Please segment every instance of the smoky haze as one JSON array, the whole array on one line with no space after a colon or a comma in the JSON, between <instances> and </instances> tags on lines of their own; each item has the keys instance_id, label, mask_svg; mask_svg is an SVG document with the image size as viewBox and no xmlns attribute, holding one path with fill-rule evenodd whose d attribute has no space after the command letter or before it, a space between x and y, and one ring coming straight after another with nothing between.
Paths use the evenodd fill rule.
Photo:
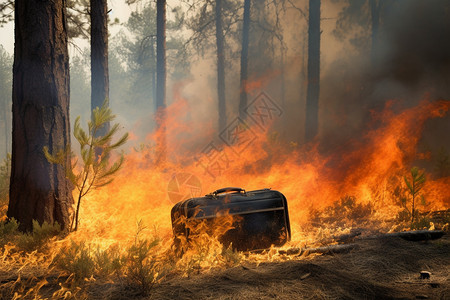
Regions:
<instances>
[{"instance_id":1,"label":"smoky haze","mask_svg":"<svg viewBox=\"0 0 450 300\"><path fill-rule=\"evenodd\" d=\"M321 113L322 137L327 147L333 149L337 146L349 147L349 140L362 138L361 133L377 125L372 119L373 112L380 111L384 108L386 101L393 100L393 107L396 111L416 105L422 100L449 99L450 43L448 37L450 33L450 6L448 1L414 1L381 1L379 32L375 41L371 40L370 10L367 2L360 7L368 20L358 20L353 9L346 9L347 14L340 14L337 22L348 32L337 32L336 37L343 42L343 50L339 56L322 75ZM449 148L448 139L442 139L450 130L449 115L442 119L431 120L426 124L421 145L422 150L435 150L440 147ZM375 52L371 53L372 42L376 43L373 48ZM344 7L350 7L347 2Z\"/></svg>"},{"instance_id":2,"label":"smoky haze","mask_svg":"<svg viewBox=\"0 0 450 300\"><path fill-rule=\"evenodd\" d=\"M421 100L449 99L450 87L450 3L443 0L380 1L380 28L373 48L371 36L371 12L367 1L322 1L321 42L321 84L319 108L319 139L322 151L326 152L353 146L352 141L361 139L366 131L379 125L372 118L373 112L383 110L386 101L393 100L393 107L396 111L418 104ZM284 142L304 143L304 133L307 55L307 22L304 14L308 12L306 1L292 1L296 6L277 10L260 5L253 5L249 57L249 102L263 90L282 108L283 113L272 128ZM171 139L176 151L200 151L203 146L218 136L217 123L217 84L216 77L215 36L209 32L204 46L188 47L188 55L180 56L179 51L192 32L184 27L180 32L173 28L167 33L168 45L168 69L167 102L169 106L178 103L172 111L177 114L171 121L177 123ZM130 56L126 54L125 36L135 41L139 38L131 35L125 28L122 33L111 38L110 52L111 106L125 130L133 132L129 145L152 144L151 133L154 128L154 101L151 89L143 94L133 82L137 79L143 80L144 85L151 86L151 72L145 73L131 67ZM230 26L226 36L226 85L227 119L230 123L238 114L241 24L237 23ZM86 121L89 116L88 62L84 61L84 72L73 72L75 68L72 64L72 97L71 104L72 120L80 113ZM427 122L422 145L423 149L434 150L442 147L449 149L449 139L441 138L450 132L449 117ZM277 23L276 36L267 29ZM176 12L171 11L167 18L174 20ZM179 148L180 140L185 144Z\"/></svg>"}]
</instances>

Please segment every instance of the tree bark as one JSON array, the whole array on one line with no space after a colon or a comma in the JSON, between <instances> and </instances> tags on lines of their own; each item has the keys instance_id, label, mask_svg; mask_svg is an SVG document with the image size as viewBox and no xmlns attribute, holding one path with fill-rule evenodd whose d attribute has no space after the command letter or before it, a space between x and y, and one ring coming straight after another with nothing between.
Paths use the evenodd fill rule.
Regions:
<instances>
[{"instance_id":1,"label":"tree bark","mask_svg":"<svg viewBox=\"0 0 450 300\"><path fill-rule=\"evenodd\" d=\"M216 32L217 60L217 68L218 102L218 112L219 122L218 127L220 133L225 129L226 125L226 109L225 86L225 69L224 46L224 41L222 25L222 0L216 0L215 10Z\"/></svg>"},{"instance_id":2,"label":"tree bark","mask_svg":"<svg viewBox=\"0 0 450 300\"><path fill-rule=\"evenodd\" d=\"M156 162L160 163L165 160L166 150L166 88L166 0L157 0L157 76L156 99L156 114L158 134L156 144L157 142L157 155Z\"/></svg>"},{"instance_id":3,"label":"tree bark","mask_svg":"<svg viewBox=\"0 0 450 300\"><path fill-rule=\"evenodd\" d=\"M49 152L54 154L63 149L70 149L69 96L69 65L67 43L65 0L38 1L34 0L16 0L15 5L15 40L13 74L13 124L12 147L12 163L9 205L7 215L20 221L20 230L32 230L32 219L41 223L45 221L49 223L57 222L66 230L70 224L69 213L73 202L72 193L72 186L65 176L64 165L48 163L43 151L44 146L49 146ZM67 166L70 162L69 150L64 161Z\"/></svg>"},{"instance_id":4,"label":"tree bark","mask_svg":"<svg viewBox=\"0 0 450 300\"><path fill-rule=\"evenodd\" d=\"M239 115L241 119L245 120L246 118L245 108L247 107L247 92L246 87L248 79L248 58L249 36L250 18L251 0L245 0L244 3L243 29L242 38L241 62L240 81L240 94L239 111Z\"/></svg>"},{"instance_id":5,"label":"tree bark","mask_svg":"<svg viewBox=\"0 0 450 300\"><path fill-rule=\"evenodd\" d=\"M109 81L108 58L108 27L107 4L107 0L90 0L91 32L91 113L96 107L101 107L105 99L109 99ZM109 123L107 123L97 132L97 136L103 136L109 129Z\"/></svg>"},{"instance_id":6,"label":"tree bark","mask_svg":"<svg viewBox=\"0 0 450 300\"><path fill-rule=\"evenodd\" d=\"M310 142L317 136L318 130L318 114L319 102L320 80L320 5L321 7L320 0L309 0L309 17L308 40L308 81L307 88L306 111L305 138L306 142Z\"/></svg>"}]
</instances>

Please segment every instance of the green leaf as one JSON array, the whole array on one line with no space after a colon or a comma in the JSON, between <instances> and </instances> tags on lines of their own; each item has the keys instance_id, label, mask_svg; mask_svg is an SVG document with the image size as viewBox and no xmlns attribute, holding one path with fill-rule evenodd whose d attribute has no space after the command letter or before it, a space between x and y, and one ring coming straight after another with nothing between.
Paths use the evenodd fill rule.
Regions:
<instances>
[{"instance_id":1,"label":"green leaf","mask_svg":"<svg viewBox=\"0 0 450 300\"><path fill-rule=\"evenodd\" d=\"M412 192L413 194L413 189L411 184L406 177L405 175L404 178L405 183L407 186L411 194Z\"/></svg>"},{"instance_id":2,"label":"green leaf","mask_svg":"<svg viewBox=\"0 0 450 300\"><path fill-rule=\"evenodd\" d=\"M127 133L126 133L114 144L113 144L109 146L113 149L115 149L121 146L126 143L126 142L128 139L129 134Z\"/></svg>"}]
</instances>

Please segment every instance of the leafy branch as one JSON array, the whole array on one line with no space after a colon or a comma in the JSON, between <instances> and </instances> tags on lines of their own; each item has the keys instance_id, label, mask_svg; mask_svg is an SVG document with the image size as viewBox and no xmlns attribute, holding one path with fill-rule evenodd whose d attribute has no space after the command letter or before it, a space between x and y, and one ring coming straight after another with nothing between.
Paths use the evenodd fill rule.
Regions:
<instances>
[{"instance_id":1,"label":"leafy branch","mask_svg":"<svg viewBox=\"0 0 450 300\"><path fill-rule=\"evenodd\" d=\"M123 154L114 162L111 161L111 155L112 151L123 145L128 140L128 133L126 133L115 142L111 142L119 129L120 124L116 123L109 129L105 126L115 119L115 115L113 115L106 99L100 108L95 108L92 113L92 120L88 122L88 130L87 132L82 129L80 123L80 116L75 120L74 129L74 135L80 145L81 163L78 169L78 158L66 170L66 175L78 191L78 196L75 214L72 220L71 227L71 231L76 231L78 228L81 199L94 189L102 187L112 182L116 173L122 166L124 159ZM68 153L64 151L60 151L55 155L49 154L48 147L44 147L44 153L48 161L52 163L64 165L65 158ZM99 132L106 129L105 135L99 135ZM81 170L76 173L76 169Z\"/></svg>"}]
</instances>

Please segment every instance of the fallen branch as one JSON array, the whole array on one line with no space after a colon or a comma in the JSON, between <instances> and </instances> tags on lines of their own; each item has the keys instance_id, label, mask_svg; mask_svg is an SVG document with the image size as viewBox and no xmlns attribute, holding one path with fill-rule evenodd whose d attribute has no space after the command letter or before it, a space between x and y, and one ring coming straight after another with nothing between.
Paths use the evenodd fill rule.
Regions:
<instances>
[{"instance_id":1,"label":"fallen branch","mask_svg":"<svg viewBox=\"0 0 450 300\"><path fill-rule=\"evenodd\" d=\"M422 241L433 240L441 238L445 233L441 230L419 230L415 231L409 231L390 233L379 235L366 237L365 239L391 238L392 237L394 238L399 237L409 241Z\"/></svg>"},{"instance_id":2,"label":"fallen branch","mask_svg":"<svg viewBox=\"0 0 450 300\"><path fill-rule=\"evenodd\" d=\"M351 251L351 250L359 248L359 245L355 244L343 244L341 245L332 245L314 248L292 248L285 250L279 250L278 253L283 255L306 256L314 253L323 254L334 255L332 254L347 253Z\"/></svg>"},{"instance_id":3,"label":"fallen branch","mask_svg":"<svg viewBox=\"0 0 450 300\"><path fill-rule=\"evenodd\" d=\"M333 236L331 238L327 238L320 241L320 243L324 244L325 245L330 244L334 242L336 242L340 244L344 243L353 242L353 241L357 236L361 235L361 231L359 230L352 230L350 233Z\"/></svg>"}]
</instances>

